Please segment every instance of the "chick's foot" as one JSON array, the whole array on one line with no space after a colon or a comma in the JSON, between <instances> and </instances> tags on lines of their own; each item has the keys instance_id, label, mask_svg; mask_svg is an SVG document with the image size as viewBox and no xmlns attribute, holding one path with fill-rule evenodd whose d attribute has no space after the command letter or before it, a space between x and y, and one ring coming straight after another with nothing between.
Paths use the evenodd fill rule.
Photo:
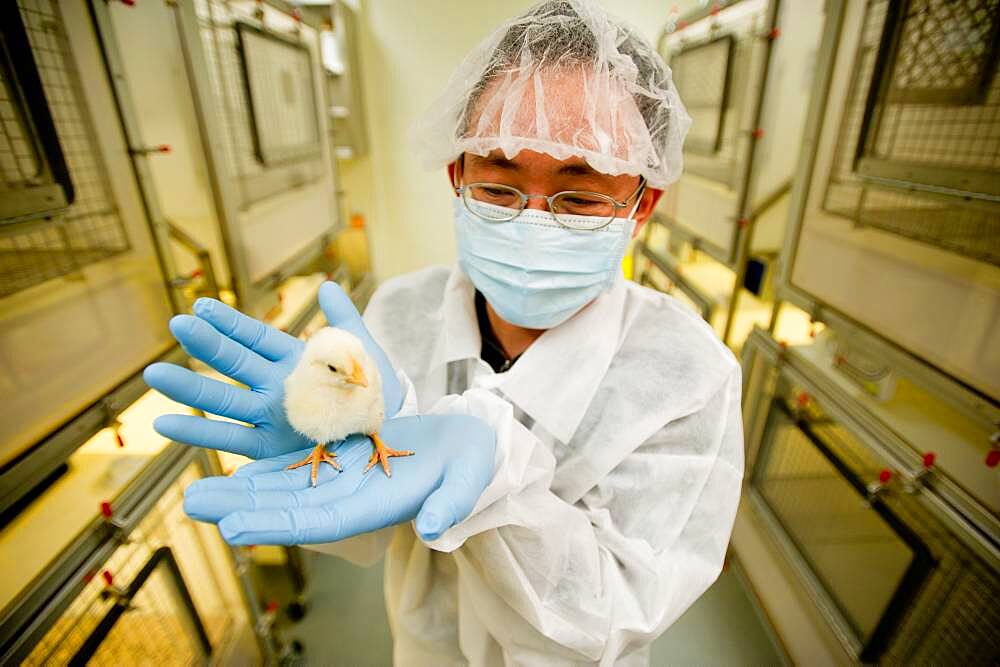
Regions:
<instances>
[{"instance_id":1,"label":"chick's foot","mask_svg":"<svg viewBox=\"0 0 1000 667\"><path fill-rule=\"evenodd\" d=\"M311 483L314 488L317 484L317 478L320 464L325 461L339 471L343 468L335 461L336 454L327 451L324 442L316 446L309 456L298 462L289 465L286 469L295 469L308 464L312 465L311 474Z\"/></svg>"},{"instance_id":2,"label":"chick's foot","mask_svg":"<svg viewBox=\"0 0 1000 667\"><path fill-rule=\"evenodd\" d=\"M369 470L377 463L381 464L387 476L391 478L391 471L388 461L389 457L409 456L415 453L409 450L395 450L386 446L377 433L372 433L370 436L374 445L373 452L365 469L365 473Z\"/></svg>"}]
</instances>

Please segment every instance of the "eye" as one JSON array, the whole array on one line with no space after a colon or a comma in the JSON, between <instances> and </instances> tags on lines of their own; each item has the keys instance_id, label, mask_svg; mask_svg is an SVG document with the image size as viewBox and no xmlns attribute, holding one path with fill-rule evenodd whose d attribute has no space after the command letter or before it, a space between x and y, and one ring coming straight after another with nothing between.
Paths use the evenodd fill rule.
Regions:
<instances>
[{"instance_id":1,"label":"eye","mask_svg":"<svg viewBox=\"0 0 1000 667\"><path fill-rule=\"evenodd\" d=\"M337 370L333 365L327 364L328 369L332 372L337 374Z\"/></svg>"}]
</instances>

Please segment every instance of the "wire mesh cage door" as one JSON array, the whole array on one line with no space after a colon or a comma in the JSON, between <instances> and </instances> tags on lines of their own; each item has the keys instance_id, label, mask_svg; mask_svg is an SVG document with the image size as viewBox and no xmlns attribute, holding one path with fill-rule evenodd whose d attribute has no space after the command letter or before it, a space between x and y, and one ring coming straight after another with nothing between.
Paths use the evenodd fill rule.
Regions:
<instances>
[{"instance_id":1,"label":"wire mesh cage door","mask_svg":"<svg viewBox=\"0 0 1000 667\"><path fill-rule=\"evenodd\" d=\"M64 208L73 201L73 187L54 122L45 99L45 92L35 59L22 57L31 51L32 45L25 22L17 3L9 2L0 6L0 176L0 223L46 215Z\"/></svg>"},{"instance_id":2,"label":"wire mesh cage door","mask_svg":"<svg viewBox=\"0 0 1000 667\"><path fill-rule=\"evenodd\" d=\"M212 646L172 550L165 546L157 549L127 586L110 590L106 594L114 599L114 603L68 661L70 666L126 664L130 662L148 662L157 664L206 662L211 654ZM176 611L171 614L163 614L158 608L167 604Z\"/></svg>"},{"instance_id":3,"label":"wire mesh cage door","mask_svg":"<svg viewBox=\"0 0 1000 667\"><path fill-rule=\"evenodd\" d=\"M249 617L239 592L233 562L214 527L197 524L183 513L183 489L202 474L193 463L171 484L125 542L96 570L91 572L85 585L24 658L22 665L78 664L118 666L138 664L175 665L205 664L225 654L236 664L255 661L257 657L243 640L250 636Z\"/></svg>"},{"instance_id":4,"label":"wire mesh cage door","mask_svg":"<svg viewBox=\"0 0 1000 667\"><path fill-rule=\"evenodd\" d=\"M131 247L107 181L107 169L95 141L92 121L82 100L82 89L59 14L47 0L23 0L19 3L3 3L4 47L19 49L10 59L18 64L5 69L0 114L3 119L3 138L0 142L0 159L4 175L2 215L7 228L0 230L0 299L50 279L79 271L81 267L126 251Z\"/></svg>"},{"instance_id":5,"label":"wire mesh cage door","mask_svg":"<svg viewBox=\"0 0 1000 667\"><path fill-rule=\"evenodd\" d=\"M834 420L801 384L779 371L773 400L767 405L766 426L750 479L751 497L780 547L838 635L859 661L876 664L994 664L1000 656L1000 639L990 630L1000 619L1000 612L992 602L1000 593L998 562L986 560L961 537L968 528L947 524L929 511L918 495L874 485L885 465L847 426Z\"/></svg>"},{"instance_id":6,"label":"wire mesh cage door","mask_svg":"<svg viewBox=\"0 0 1000 667\"><path fill-rule=\"evenodd\" d=\"M978 260L1000 265L1000 78L996 75L1000 43L1000 0L870 0L867 4L836 155L825 202L826 210L852 219L858 224L927 243Z\"/></svg>"}]
</instances>

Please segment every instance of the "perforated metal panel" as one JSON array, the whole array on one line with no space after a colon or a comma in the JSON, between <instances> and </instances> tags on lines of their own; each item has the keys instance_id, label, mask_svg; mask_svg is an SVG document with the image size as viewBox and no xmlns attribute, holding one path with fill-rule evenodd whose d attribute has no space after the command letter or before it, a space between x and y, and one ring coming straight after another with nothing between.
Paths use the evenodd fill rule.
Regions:
<instances>
[{"instance_id":1,"label":"perforated metal panel","mask_svg":"<svg viewBox=\"0 0 1000 667\"><path fill-rule=\"evenodd\" d=\"M320 153L319 134L312 77L312 65L308 49L300 44L241 22L237 26L243 68L251 104L258 159L267 164L313 156Z\"/></svg>"},{"instance_id":2,"label":"perforated metal panel","mask_svg":"<svg viewBox=\"0 0 1000 667\"><path fill-rule=\"evenodd\" d=\"M66 41L65 28L52 0L19 0L19 5L51 115L75 190L75 201L63 212L49 218L2 228L0 232L0 297L15 293L48 280L76 272L82 267L126 251L131 247L109 186L107 170L94 139L93 125L88 113L77 72ZM16 172L5 168L5 178L22 178L32 166L31 158L20 157ZM18 130L13 124L6 124L13 146L20 146L23 140L16 137ZM0 110L7 108L0 101ZM17 148L17 154L26 152Z\"/></svg>"},{"instance_id":3,"label":"perforated metal panel","mask_svg":"<svg viewBox=\"0 0 1000 667\"><path fill-rule=\"evenodd\" d=\"M1000 0L870 0L867 9L824 206L828 211L853 219L856 223L933 244L957 253L996 264L1000 262L1000 181L1000 81L997 76L997 55L1000 26Z\"/></svg>"},{"instance_id":4,"label":"perforated metal panel","mask_svg":"<svg viewBox=\"0 0 1000 667\"><path fill-rule=\"evenodd\" d=\"M728 103L730 62L734 49L733 36L725 36L714 40L685 49L671 58L673 77L679 93L693 121L685 145L688 150L713 153L719 150L723 136L725 112Z\"/></svg>"}]
</instances>

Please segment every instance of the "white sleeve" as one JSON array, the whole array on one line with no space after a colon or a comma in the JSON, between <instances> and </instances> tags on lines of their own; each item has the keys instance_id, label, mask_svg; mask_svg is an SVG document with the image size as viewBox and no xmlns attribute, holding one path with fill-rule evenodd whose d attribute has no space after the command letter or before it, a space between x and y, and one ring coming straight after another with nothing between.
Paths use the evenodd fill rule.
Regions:
<instances>
[{"instance_id":1,"label":"white sleeve","mask_svg":"<svg viewBox=\"0 0 1000 667\"><path fill-rule=\"evenodd\" d=\"M389 546L395 526L388 526L380 530L362 534L357 536L336 542L329 543L300 545L304 548L319 552L338 556L360 566L369 567L379 561ZM404 400L396 417L402 417L412 416L418 414L418 405L416 391L410 379L402 371L396 370L396 376L405 391Z\"/></svg>"},{"instance_id":2,"label":"white sleeve","mask_svg":"<svg viewBox=\"0 0 1000 667\"><path fill-rule=\"evenodd\" d=\"M550 491L555 462L549 450L514 418L510 404L484 389L443 398L430 412L473 414L489 422L497 433L496 473L469 517L427 545L437 550L454 552L463 591L467 591L478 619L517 662L599 662L606 665L645 647L680 616L717 578L723 563L739 499L743 466L743 443L740 407L740 381L738 367L719 390L695 412L667 424L618 464L598 484L572 505Z\"/></svg>"}]
</instances>

